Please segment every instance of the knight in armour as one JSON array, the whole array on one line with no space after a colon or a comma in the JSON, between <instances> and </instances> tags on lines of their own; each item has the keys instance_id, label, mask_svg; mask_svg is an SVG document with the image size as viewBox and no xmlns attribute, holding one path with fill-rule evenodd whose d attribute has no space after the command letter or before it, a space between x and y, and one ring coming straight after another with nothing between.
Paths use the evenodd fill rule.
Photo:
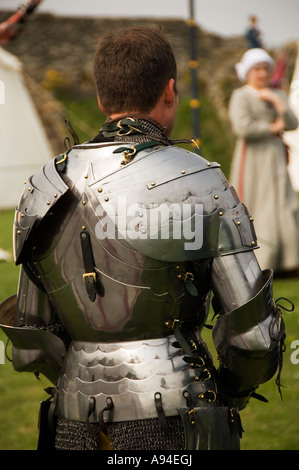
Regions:
<instances>
[{"instance_id":1,"label":"knight in armour","mask_svg":"<svg viewBox=\"0 0 299 470\"><path fill-rule=\"evenodd\" d=\"M258 246L252 218L221 171L218 164L180 147L171 139L178 103L176 62L169 39L155 28L136 27L101 36L95 53L94 72L99 106L108 118L95 138L82 144L77 143L64 153L54 158L28 180L16 210L14 229L14 256L20 272L17 294L5 300L1 306L0 324L12 344L12 359L15 370L45 375L52 383L49 398L41 404L38 449L87 450L166 450L239 449L242 427L239 413L257 394L258 387L280 372L284 327L280 310L272 298L272 270L262 271L256 259L255 250ZM210 309L214 310L212 337L218 357L216 362L202 337Z\"/></svg>"}]
</instances>

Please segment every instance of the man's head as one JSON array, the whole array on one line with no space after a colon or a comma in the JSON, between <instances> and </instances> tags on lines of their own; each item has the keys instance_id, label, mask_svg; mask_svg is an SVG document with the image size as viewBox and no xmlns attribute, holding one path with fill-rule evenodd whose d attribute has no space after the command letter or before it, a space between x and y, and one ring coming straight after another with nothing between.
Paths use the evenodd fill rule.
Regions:
<instances>
[{"instance_id":1,"label":"man's head","mask_svg":"<svg viewBox=\"0 0 299 470\"><path fill-rule=\"evenodd\" d=\"M170 44L164 35L155 28L137 27L105 35L99 39L94 62L94 72L98 96L101 108L108 116L130 113L135 112L150 114L156 106L165 91L165 87L171 87L176 95L176 80L177 70L175 57Z\"/></svg>"}]
</instances>

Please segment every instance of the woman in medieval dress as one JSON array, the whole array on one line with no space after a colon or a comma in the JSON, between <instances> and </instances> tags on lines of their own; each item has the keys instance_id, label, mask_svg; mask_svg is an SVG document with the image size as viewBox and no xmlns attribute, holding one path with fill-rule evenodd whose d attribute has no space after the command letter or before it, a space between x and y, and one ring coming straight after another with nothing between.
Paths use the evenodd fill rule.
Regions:
<instances>
[{"instance_id":1,"label":"woman in medieval dress","mask_svg":"<svg viewBox=\"0 0 299 470\"><path fill-rule=\"evenodd\" d=\"M230 179L237 192L253 217L258 240L259 248L256 252L257 257L262 269L272 268L276 276L299 276L299 218L297 197L292 187L287 168L288 160L287 149L282 139L283 130L295 130L298 124L296 117L290 108L285 94L282 90L272 89L268 85L274 63L268 53L262 49L255 48L247 51L236 66L237 76L245 84L233 92L229 104L229 116L233 131L237 138L232 163Z\"/></svg>"}]
</instances>

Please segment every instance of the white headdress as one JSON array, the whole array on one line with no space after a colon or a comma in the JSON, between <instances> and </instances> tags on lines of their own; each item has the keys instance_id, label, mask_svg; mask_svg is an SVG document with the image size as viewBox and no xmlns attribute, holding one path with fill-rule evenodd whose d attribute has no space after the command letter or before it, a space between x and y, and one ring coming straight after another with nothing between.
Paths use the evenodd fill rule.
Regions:
<instances>
[{"instance_id":1,"label":"white headdress","mask_svg":"<svg viewBox=\"0 0 299 470\"><path fill-rule=\"evenodd\" d=\"M242 57L240 62L235 65L236 72L238 77L240 81L245 82L246 80L246 76L249 70L254 66L259 63L265 62L269 64L272 69L274 65L273 59L270 56L265 50L258 48L252 48L245 52Z\"/></svg>"}]
</instances>

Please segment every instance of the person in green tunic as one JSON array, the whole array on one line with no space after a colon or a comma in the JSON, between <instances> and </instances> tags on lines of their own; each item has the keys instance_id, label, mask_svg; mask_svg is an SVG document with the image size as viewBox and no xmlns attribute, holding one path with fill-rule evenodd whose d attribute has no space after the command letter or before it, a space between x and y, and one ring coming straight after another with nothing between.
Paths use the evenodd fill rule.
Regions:
<instances>
[{"instance_id":1,"label":"person in green tunic","mask_svg":"<svg viewBox=\"0 0 299 470\"><path fill-rule=\"evenodd\" d=\"M230 181L237 191L240 198L247 207L254 220L258 240L259 248L255 253L262 268L272 268L276 276L288 276L299 275L299 222L297 198L291 184L288 172L288 155L287 148L283 141L283 131L296 129L298 122L287 101L286 94L281 90L270 88L268 84L274 64L273 60L265 50L258 48L247 50L236 67L237 74L243 86L233 91L229 104L229 117L233 131L236 137L236 143L231 168Z\"/></svg>"}]
</instances>

